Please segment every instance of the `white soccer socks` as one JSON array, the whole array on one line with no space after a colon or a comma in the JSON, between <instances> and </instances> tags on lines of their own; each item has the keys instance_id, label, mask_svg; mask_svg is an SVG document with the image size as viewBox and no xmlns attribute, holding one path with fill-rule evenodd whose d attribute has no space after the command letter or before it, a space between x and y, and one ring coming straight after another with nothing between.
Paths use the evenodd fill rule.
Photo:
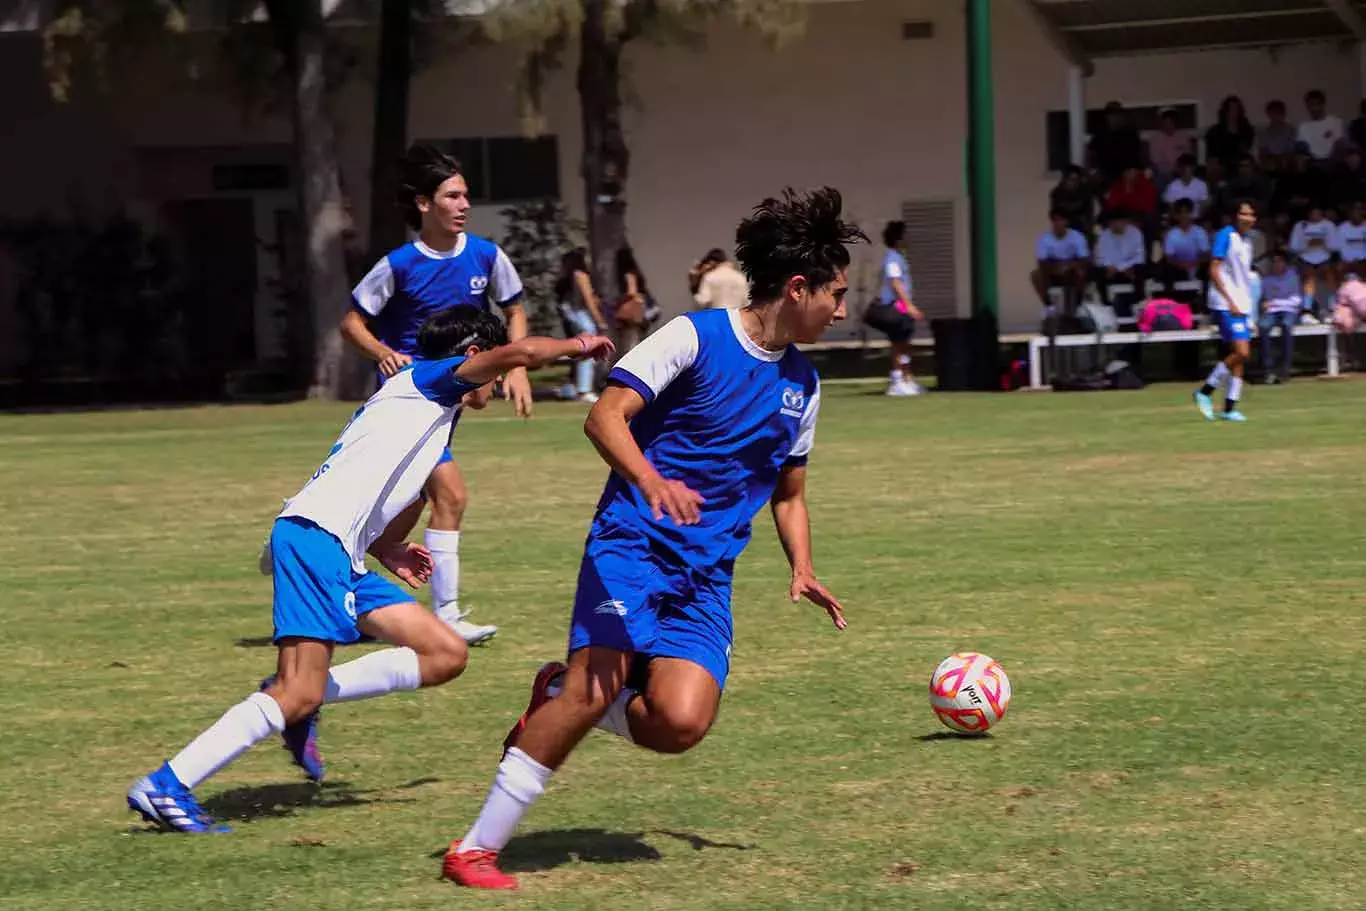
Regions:
<instances>
[{"instance_id":1,"label":"white soccer socks","mask_svg":"<svg viewBox=\"0 0 1366 911\"><path fill-rule=\"evenodd\" d=\"M257 743L271 735L281 733L285 726L284 718L278 703L265 693L258 692L231 708L214 724L169 761L170 768L185 787L192 789L225 767Z\"/></svg>"},{"instance_id":2,"label":"white soccer socks","mask_svg":"<svg viewBox=\"0 0 1366 911\"><path fill-rule=\"evenodd\" d=\"M401 647L374 652L330 669L324 700L326 704L366 699L398 691L406 691L419 689L421 678L418 656L411 648Z\"/></svg>"},{"instance_id":3,"label":"white soccer socks","mask_svg":"<svg viewBox=\"0 0 1366 911\"><path fill-rule=\"evenodd\" d=\"M460 618L459 605L459 550L460 532L429 529L425 533L424 542L432 557L433 569L430 583L433 608L439 617L445 622L452 624Z\"/></svg>"},{"instance_id":4,"label":"white soccer socks","mask_svg":"<svg viewBox=\"0 0 1366 911\"><path fill-rule=\"evenodd\" d=\"M460 843L459 854L474 850L502 851L525 814L542 794L553 772L514 746L509 749L498 768L494 783L478 818Z\"/></svg>"}]
</instances>

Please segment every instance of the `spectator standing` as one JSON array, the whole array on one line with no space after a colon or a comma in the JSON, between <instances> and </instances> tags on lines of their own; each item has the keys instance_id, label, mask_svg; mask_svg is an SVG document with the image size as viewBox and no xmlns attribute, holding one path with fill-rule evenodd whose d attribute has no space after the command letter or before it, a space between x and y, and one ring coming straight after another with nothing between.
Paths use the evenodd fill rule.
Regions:
<instances>
[{"instance_id":1,"label":"spectator standing","mask_svg":"<svg viewBox=\"0 0 1366 911\"><path fill-rule=\"evenodd\" d=\"M1288 122L1286 104L1280 100L1271 100L1265 108L1268 121L1257 133L1256 153L1262 169L1267 173L1275 175L1287 170L1297 142L1297 129Z\"/></svg>"},{"instance_id":2,"label":"spectator standing","mask_svg":"<svg viewBox=\"0 0 1366 911\"><path fill-rule=\"evenodd\" d=\"M1090 251L1088 242L1081 232L1069 226L1065 213L1055 208L1050 214L1051 227L1036 242L1036 267L1031 276L1031 282L1044 308L1044 325L1065 313L1072 314L1084 293L1087 280ZM1062 287L1067 298L1061 311L1052 305L1049 295L1049 288Z\"/></svg>"},{"instance_id":3,"label":"spectator standing","mask_svg":"<svg viewBox=\"0 0 1366 911\"><path fill-rule=\"evenodd\" d=\"M1093 138L1090 146L1091 162L1101 179L1101 186L1108 187L1129 169L1141 169L1144 165L1143 145L1138 131L1129 124L1124 108L1118 101L1110 101L1105 107L1105 124Z\"/></svg>"},{"instance_id":4,"label":"spectator standing","mask_svg":"<svg viewBox=\"0 0 1366 911\"><path fill-rule=\"evenodd\" d=\"M1211 161L1219 161L1224 174L1233 173L1239 160L1245 155L1251 154L1255 143L1255 131L1247 116L1241 99L1235 95L1230 95L1223 100L1219 108L1216 122L1205 134L1205 154L1207 163Z\"/></svg>"},{"instance_id":5,"label":"spectator standing","mask_svg":"<svg viewBox=\"0 0 1366 911\"><path fill-rule=\"evenodd\" d=\"M905 224L901 221L891 221L884 227L883 238L886 247L880 272L879 296L875 304L869 307L865 315L865 322L887 335L891 350L891 367L886 395L896 397L915 396L923 393L924 389L915 382L911 366L911 345L917 322L923 315L912 300L912 283L908 262L904 254Z\"/></svg>"},{"instance_id":6,"label":"spectator standing","mask_svg":"<svg viewBox=\"0 0 1366 911\"><path fill-rule=\"evenodd\" d=\"M1157 215L1158 196L1156 187L1141 169L1134 167L1126 170L1120 179L1110 189L1105 199L1106 210L1126 212L1128 218L1138 225L1145 240L1156 237L1158 228Z\"/></svg>"},{"instance_id":7,"label":"spectator standing","mask_svg":"<svg viewBox=\"0 0 1366 911\"><path fill-rule=\"evenodd\" d=\"M554 287L566 337L572 338L581 334L605 334L608 325L600 299L594 288L585 249L580 248L566 253L562 258L560 272ZM571 370L572 384L562 389L562 397L590 403L596 402L598 397L594 391L594 365L591 359L582 359L574 362Z\"/></svg>"},{"instance_id":8,"label":"spectator standing","mask_svg":"<svg viewBox=\"0 0 1366 911\"><path fill-rule=\"evenodd\" d=\"M1175 112L1169 109L1161 112L1158 131L1150 137L1148 144L1148 156L1154 174L1155 182L1160 190L1164 189L1176 174L1180 160L1183 156L1194 153L1190 137L1183 132L1179 131Z\"/></svg>"},{"instance_id":9,"label":"spectator standing","mask_svg":"<svg viewBox=\"0 0 1366 911\"><path fill-rule=\"evenodd\" d=\"M1306 94L1305 101L1308 119L1300 123L1297 130L1297 141L1305 145L1312 159L1316 162L1327 162L1333 155L1339 141L1345 134L1344 126L1340 117L1328 113L1325 93L1315 88Z\"/></svg>"},{"instance_id":10,"label":"spectator standing","mask_svg":"<svg viewBox=\"0 0 1366 911\"><path fill-rule=\"evenodd\" d=\"M747 305L749 296L748 282L740 271L721 248L713 248L689 272L689 284L696 309L740 309Z\"/></svg>"},{"instance_id":11,"label":"spectator standing","mask_svg":"<svg viewBox=\"0 0 1366 911\"><path fill-rule=\"evenodd\" d=\"M1204 214L1210 202L1210 192L1206 182L1196 175L1196 158L1188 153L1179 159L1177 177L1169 183L1163 193L1163 201L1170 207L1182 200L1188 201L1197 217Z\"/></svg>"},{"instance_id":12,"label":"spectator standing","mask_svg":"<svg viewBox=\"0 0 1366 911\"><path fill-rule=\"evenodd\" d=\"M1297 271L1289 265L1287 255L1280 250L1272 255L1270 269L1261 282L1260 354L1265 382L1271 384L1289 379L1293 358L1294 341L1293 328L1298 324L1305 300L1313 298L1312 279L1302 280ZM1282 339L1281 376L1277 376L1271 341L1273 329L1280 329Z\"/></svg>"},{"instance_id":13,"label":"spectator standing","mask_svg":"<svg viewBox=\"0 0 1366 911\"><path fill-rule=\"evenodd\" d=\"M1101 233L1094 250L1094 278L1106 301L1110 303L1110 287L1115 284L1129 283L1140 290L1143 273L1143 268L1147 260L1146 246L1142 232L1134 225L1128 212L1120 210L1110 212L1106 230Z\"/></svg>"},{"instance_id":14,"label":"spectator standing","mask_svg":"<svg viewBox=\"0 0 1366 911\"><path fill-rule=\"evenodd\" d=\"M1085 174L1082 168L1076 165L1069 165L1063 172L1060 182L1050 191L1050 209L1064 213L1069 226L1085 234L1089 233L1094 225L1094 213L1095 199L1093 193L1086 185Z\"/></svg>"},{"instance_id":15,"label":"spectator standing","mask_svg":"<svg viewBox=\"0 0 1366 911\"><path fill-rule=\"evenodd\" d=\"M649 315L653 307L645 277L634 256L632 248L625 246L618 250L615 259L615 275L620 296L613 314L617 333L616 347L618 357L624 356L639 342L650 321Z\"/></svg>"}]
</instances>

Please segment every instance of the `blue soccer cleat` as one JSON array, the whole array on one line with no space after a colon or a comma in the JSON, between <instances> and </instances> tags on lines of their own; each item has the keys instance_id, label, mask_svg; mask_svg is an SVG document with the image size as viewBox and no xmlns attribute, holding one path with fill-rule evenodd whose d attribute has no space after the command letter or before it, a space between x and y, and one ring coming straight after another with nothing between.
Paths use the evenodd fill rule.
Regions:
<instances>
[{"instance_id":1,"label":"blue soccer cleat","mask_svg":"<svg viewBox=\"0 0 1366 911\"><path fill-rule=\"evenodd\" d=\"M231 831L229 826L216 823L199 805L192 794L180 781L166 762L150 775L136 781L127 792L127 805L145 820L156 825L165 831L192 834L217 834Z\"/></svg>"},{"instance_id":2,"label":"blue soccer cleat","mask_svg":"<svg viewBox=\"0 0 1366 911\"><path fill-rule=\"evenodd\" d=\"M1239 423L1248 421L1248 418L1240 411L1236 409L1226 413L1222 416L1224 421Z\"/></svg>"},{"instance_id":3,"label":"blue soccer cleat","mask_svg":"<svg viewBox=\"0 0 1366 911\"><path fill-rule=\"evenodd\" d=\"M290 752L294 764L303 770L309 781L321 782L325 775L325 766L317 745L317 730L320 718L320 711L315 711L301 721L286 726L282 733L283 746ZM276 681L273 675L261 680L260 690L264 691Z\"/></svg>"},{"instance_id":4,"label":"blue soccer cleat","mask_svg":"<svg viewBox=\"0 0 1366 911\"><path fill-rule=\"evenodd\" d=\"M1200 390L1196 390L1192 396L1193 401L1198 409L1205 419L1211 421L1215 420L1214 408L1211 398Z\"/></svg>"}]
</instances>

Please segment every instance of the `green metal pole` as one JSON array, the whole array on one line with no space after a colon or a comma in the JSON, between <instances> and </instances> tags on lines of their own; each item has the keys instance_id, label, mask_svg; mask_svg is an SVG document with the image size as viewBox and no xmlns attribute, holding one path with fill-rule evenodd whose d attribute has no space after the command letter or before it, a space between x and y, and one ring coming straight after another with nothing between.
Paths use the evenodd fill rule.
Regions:
<instances>
[{"instance_id":1,"label":"green metal pole","mask_svg":"<svg viewBox=\"0 0 1366 911\"><path fill-rule=\"evenodd\" d=\"M968 128L968 189L971 225L972 311L974 316L984 312L998 314L998 273L994 142L994 102L992 72L992 40L990 10L991 0L967 0Z\"/></svg>"}]
</instances>

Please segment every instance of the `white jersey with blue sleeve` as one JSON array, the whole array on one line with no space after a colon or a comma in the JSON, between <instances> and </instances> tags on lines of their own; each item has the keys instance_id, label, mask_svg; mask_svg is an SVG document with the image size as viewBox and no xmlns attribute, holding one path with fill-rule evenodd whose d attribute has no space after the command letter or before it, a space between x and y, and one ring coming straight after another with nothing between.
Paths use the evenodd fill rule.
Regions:
<instances>
[{"instance_id":1,"label":"white jersey with blue sleeve","mask_svg":"<svg viewBox=\"0 0 1366 911\"><path fill-rule=\"evenodd\" d=\"M631 423L632 434L648 460L665 478L682 481L704 497L699 524L679 527L666 518L657 522L640 491L613 473L600 500L594 529L625 525L642 532L662 550L693 571L711 578L728 577L733 561L749 542L752 518L769 501L784 467L804 465L812 449L820 400L820 381L812 364L792 345L779 352L760 348L743 329L740 310L709 310L678 317L645 340L619 361L608 379L637 391L647 404Z\"/></svg>"},{"instance_id":2,"label":"white jersey with blue sleeve","mask_svg":"<svg viewBox=\"0 0 1366 911\"><path fill-rule=\"evenodd\" d=\"M365 573L365 553L393 518L415 500L445 451L462 396L480 385L457 378L455 371L466 358L458 357L417 362L394 376L354 413L324 461L300 491L286 503L279 517L303 517L335 536L349 555L356 573Z\"/></svg>"},{"instance_id":3,"label":"white jersey with blue sleeve","mask_svg":"<svg viewBox=\"0 0 1366 911\"><path fill-rule=\"evenodd\" d=\"M1251 241L1230 225L1222 229L1216 236L1212 251L1212 258L1221 264L1220 275L1223 284L1233 298L1226 298L1211 281L1207 304L1212 311L1228 311L1236 315L1245 315L1251 313L1253 306L1253 272L1252 267L1253 253Z\"/></svg>"}]
</instances>

